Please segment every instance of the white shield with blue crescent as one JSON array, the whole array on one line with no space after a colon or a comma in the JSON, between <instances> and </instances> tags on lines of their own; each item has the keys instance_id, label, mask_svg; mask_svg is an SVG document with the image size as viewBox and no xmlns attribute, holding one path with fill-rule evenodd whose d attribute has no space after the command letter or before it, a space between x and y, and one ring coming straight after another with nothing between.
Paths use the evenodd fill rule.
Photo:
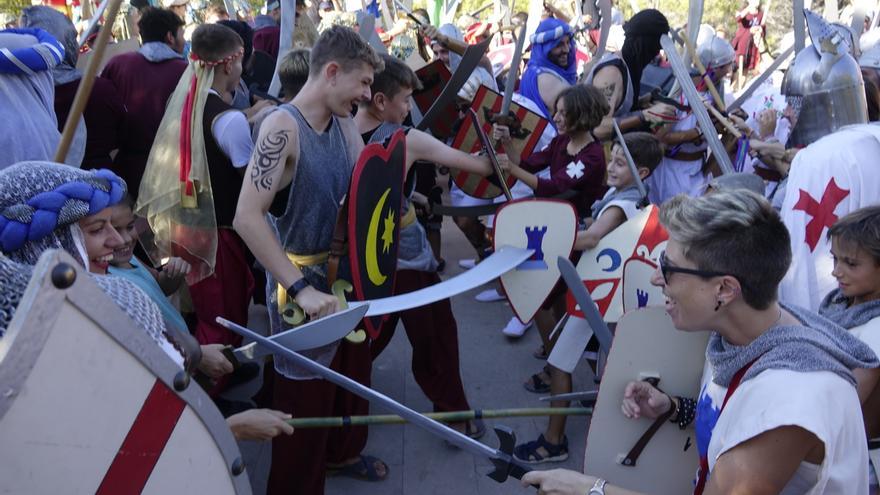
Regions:
<instances>
[{"instance_id":1,"label":"white shield with blue crescent","mask_svg":"<svg viewBox=\"0 0 880 495\"><path fill-rule=\"evenodd\" d=\"M577 213L570 203L564 201L544 199L526 199L509 202L499 209L496 215L494 226L494 243L496 250L500 247L506 245L534 250L532 257L517 267L501 276L501 283L514 312L522 322L530 321L549 296L560 276L555 260L560 256L569 257L572 251L577 227Z\"/></svg>"}]
</instances>

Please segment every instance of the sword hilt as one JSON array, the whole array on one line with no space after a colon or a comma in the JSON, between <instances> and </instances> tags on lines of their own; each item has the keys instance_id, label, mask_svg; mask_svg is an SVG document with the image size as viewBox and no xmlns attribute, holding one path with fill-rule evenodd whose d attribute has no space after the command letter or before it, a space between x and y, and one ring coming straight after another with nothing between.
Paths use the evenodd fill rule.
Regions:
<instances>
[{"instance_id":1,"label":"sword hilt","mask_svg":"<svg viewBox=\"0 0 880 495\"><path fill-rule=\"evenodd\" d=\"M495 426L494 429L499 440L498 456L491 459L495 469L487 475L497 482L502 483L506 481L508 477L512 477L520 479L532 469L526 465L518 462L513 458L513 453L516 443L516 436L512 429L504 426Z\"/></svg>"},{"instance_id":2,"label":"sword hilt","mask_svg":"<svg viewBox=\"0 0 880 495\"><path fill-rule=\"evenodd\" d=\"M503 115L499 112L492 112L489 108L484 108L484 116L487 121L493 124L503 125L508 127L512 139L523 139L527 137L529 133L528 131L524 129L521 121L512 111L508 111L508 115Z\"/></svg>"}]
</instances>

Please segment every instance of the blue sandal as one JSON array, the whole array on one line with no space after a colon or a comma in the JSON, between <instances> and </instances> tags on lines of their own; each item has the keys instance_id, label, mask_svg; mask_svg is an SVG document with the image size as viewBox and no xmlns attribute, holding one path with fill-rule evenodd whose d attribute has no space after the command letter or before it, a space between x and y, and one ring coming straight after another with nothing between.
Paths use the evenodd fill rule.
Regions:
<instances>
[{"instance_id":1,"label":"blue sandal","mask_svg":"<svg viewBox=\"0 0 880 495\"><path fill-rule=\"evenodd\" d=\"M567 437L563 437L562 443L558 445L547 442L542 433L537 440L516 446L514 450L514 457L520 461L529 464L539 464L549 462L561 462L567 460L569 456L568 449L568 442ZM546 457L540 454L538 449L543 448L548 454Z\"/></svg>"}]
</instances>

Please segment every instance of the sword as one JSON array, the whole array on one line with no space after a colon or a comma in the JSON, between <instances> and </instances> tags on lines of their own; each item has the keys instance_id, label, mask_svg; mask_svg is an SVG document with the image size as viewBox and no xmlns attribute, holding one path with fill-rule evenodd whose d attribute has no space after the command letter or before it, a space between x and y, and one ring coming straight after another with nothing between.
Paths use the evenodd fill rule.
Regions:
<instances>
[{"instance_id":1,"label":"sword","mask_svg":"<svg viewBox=\"0 0 880 495\"><path fill-rule=\"evenodd\" d=\"M607 354L610 350L613 337L612 333L600 314L597 307L590 294L587 290L580 275L575 267L569 259L561 256L557 259L557 265L560 271L561 277L567 285L590 327L600 344L600 352Z\"/></svg>"},{"instance_id":2,"label":"sword","mask_svg":"<svg viewBox=\"0 0 880 495\"><path fill-rule=\"evenodd\" d=\"M317 348L342 339L362 320L370 305L365 304L354 308L345 309L322 318L311 321L286 331L267 337L271 340L292 351L298 351ZM252 360L270 353L265 348L258 346L253 342L231 351L237 360ZM228 320L218 317L218 321L228 322Z\"/></svg>"},{"instance_id":3,"label":"sword","mask_svg":"<svg viewBox=\"0 0 880 495\"><path fill-rule=\"evenodd\" d=\"M710 149L714 155L723 173L730 173L734 171L728 155L718 136L717 132L712 123L705 106L699 103L702 99L694 86L688 71L675 49L675 45L669 36L663 35L660 40L662 46L671 65L673 71L690 105Z\"/></svg>"},{"instance_id":4,"label":"sword","mask_svg":"<svg viewBox=\"0 0 880 495\"><path fill-rule=\"evenodd\" d=\"M423 118L415 128L423 131L429 128L433 123L443 112L448 105L453 102L459 90L469 78L474 70L479 64L489 45L493 37L491 36L479 44L468 46L454 74L439 96L425 114Z\"/></svg>"},{"instance_id":5,"label":"sword","mask_svg":"<svg viewBox=\"0 0 880 495\"><path fill-rule=\"evenodd\" d=\"M610 0L598 0L597 5L599 10L600 22L600 35L596 51L591 58L583 68L583 74L589 74L593 67L604 55L612 21L611 16L611 9Z\"/></svg>"},{"instance_id":6,"label":"sword","mask_svg":"<svg viewBox=\"0 0 880 495\"><path fill-rule=\"evenodd\" d=\"M634 178L640 195L642 198L638 206L643 207L647 205L648 194L645 186L641 178L638 173L638 169L625 142L624 137L615 119L612 119L613 127L618 141L624 153L627 163Z\"/></svg>"},{"instance_id":7,"label":"sword","mask_svg":"<svg viewBox=\"0 0 880 495\"><path fill-rule=\"evenodd\" d=\"M508 71L507 77L505 83L505 90L503 96L501 108L499 115L503 118L507 118L509 113L512 100L512 96L517 79L517 75L522 58L523 49L526 36L526 26L522 25L518 33L514 53Z\"/></svg>"},{"instance_id":8,"label":"sword","mask_svg":"<svg viewBox=\"0 0 880 495\"><path fill-rule=\"evenodd\" d=\"M508 428L500 426L494 427L501 443L499 449L494 449L447 426L423 415L366 386L330 369L248 329L219 318L218 323L241 336L249 338L269 349L272 353L283 356L301 366L331 382L367 400L383 406L399 416L434 435L447 441L479 457L487 459L496 467L488 476L498 482L505 482L510 476L519 479L532 469L515 460L511 454L516 442L514 433Z\"/></svg>"},{"instance_id":9,"label":"sword","mask_svg":"<svg viewBox=\"0 0 880 495\"><path fill-rule=\"evenodd\" d=\"M744 102L756 91L758 87L772 75L794 52L794 47L792 46L787 49L781 54L774 61L763 73L752 81L747 89L741 93L739 97L727 107L726 112L729 113L741 107Z\"/></svg>"},{"instance_id":10,"label":"sword","mask_svg":"<svg viewBox=\"0 0 880 495\"><path fill-rule=\"evenodd\" d=\"M104 0L93 15L90 21L86 30L82 34L80 39L78 43L78 48L82 48L87 41L88 37L103 15L106 9L110 2L109 0Z\"/></svg>"},{"instance_id":11,"label":"sword","mask_svg":"<svg viewBox=\"0 0 880 495\"><path fill-rule=\"evenodd\" d=\"M703 14L704 0L690 0L688 9L687 28L685 39L691 43L692 45L695 44L697 39Z\"/></svg>"},{"instance_id":12,"label":"sword","mask_svg":"<svg viewBox=\"0 0 880 495\"><path fill-rule=\"evenodd\" d=\"M541 401L547 402L552 401L564 401L587 400L595 401L597 399L598 393L597 389L592 391L585 391L566 393L542 397L538 398Z\"/></svg>"},{"instance_id":13,"label":"sword","mask_svg":"<svg viewBox=\"0 0 880 495\"><path fill-rule=\"evenodd\" d=\"M281 27L279 53L275 69L268 92L273 96L278 97L281 90L281 84L279 76L280 66L283 60L283 54L286 54L292 47L292 42L295 26L295 18L296 14L294 0L281 0Z\"/></svg>"},{"instance_id":14,"label":"sword","mask_svg":"<svg viewBox=\"0 0 880 495\"><path fill-rule=\"evenodd\" d=\"M805 31L804 0L793 0L793 19L794 41L794 48L796 53L799 53L805 46L805 39L806 34Z\"/></svg>"},{"instance_id":15,"label":"sword","mask_svg":"<svg viewBox=\"0 0 880 495\"><path fill-rule=\"evenodd\" d=\"M488 157L499 182L499 185L508 201L512 200L512 194L507 184L505 175L499 164L493 147L480 124L479 119L473 108L468 108L468 115L474 130L477 134L481 143L482 148Z\"/></svg>"},{"instance_id":16,"label":"sword","mask_svg":"<svg viewBox=\"0 0 880 495\"><path fill-rule=\"evenodd\" d=\"M415 22L418 27L423 27L424 23L409 9L398 0L393 0L394 4L398 10L402 11L408 17Z\"/></svg>"}]
</instances>

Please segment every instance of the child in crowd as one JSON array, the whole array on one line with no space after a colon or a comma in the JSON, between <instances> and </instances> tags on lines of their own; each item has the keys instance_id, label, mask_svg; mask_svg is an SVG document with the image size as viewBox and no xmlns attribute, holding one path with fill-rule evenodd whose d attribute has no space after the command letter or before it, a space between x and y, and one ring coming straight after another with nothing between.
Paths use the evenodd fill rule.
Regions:
<instances>
[{"instance_id":1,"label":"child in crowd","mask_svg":"<svg viewBox=\"0 0 880 495\"><path fill-rule=\"evenodd\" d=\"M516 152L499 156L500 167L535 191L536 197L552 197L568 191L575 191L576 195L568 200L575 208L579 218L589 216L589 207L605 193L604 176L606 165L603 145L592 133L609 111L607 100L601 92L591 85L575 85L563 90L556 99L553 119L559 133L544 150L533 154L522 162ZM542 339L542 347L536 352L536 356L546 356L551 351L550 333L563 309L565 288L560 282L553 290L545 303L536 315L535 320ZM531 376L524 385L530 391L537 393L546 393L550 388L549 368L545 366L544 370ZM492 135L510 150L512 144L509 129L505 126L495 124ZM541 178L534 174L547 168L551 171L549 178Z\"/></svg>"},{"instance_id":2,"label":"child in crowd","mask_svg":"<svg viewBox=\"0 0 880 495\"><path fill-rule=\"evenodd\" d=\"M642 199L637 188L636 180L627 163L624 152L618 143L612 147L611 157L607 167L607 184L610 188L603 198L595 202L591 208L592 216L587 219L588 225L587 229L578 232L575 242L575 251L581 251L594 248L603 237L615 229L637 213L639 203ZM564 435L566 416L551 416L546 430L537 440L517 446L514 455L521 461L532 464L565 461L568 457L567 439ZM625 133L624 139L636 165L640 179L646 180L664 157L662 146L656 137L646 132ZM550 393L554 395L571 392L572 384L571 374L548 365L551 379ZM568 407L568 402L553 402L551 407Z\"/></svg>"},{"instance_id":3,"label":"child in crowd","mask_svg":"<svg viewBox=\"0 0 880 495\"><path fill-rule=\"evenodd\" d=\"M164 264L161 271L157 271L141 262L133 253L138 237L133 210L133 201L127 194L120 203L109 208L111 225L122 240L115 250L108 271L112 275L127 279L143 291L159 308L167 324L173 325L183 332L188 332L188 327L182 315L167 298L179 289L191 267L184 259L174 257ZM233 372L233 366L222 353L223 344L200 345L202 357L199 364L199 369L211 378L216 379Z\"/></svg>"},{"instance_id":4,"label":"child in crowd","mask_svg":"<svg viewBox=\"0 0 880 495\"><path fill-rule=\"evenodd\" d=\"M876 353L880 354L880 205L859 209L839 219L829 230L827 234L832 244L833 269L832 274L838 281L839 286L826 295L819 308L820 314L840 325L864 342ZM859 369L853 372L858 381L859 396L862 402L862 410L868 439L880 437L880 392L876 388L880 374L876 369L869 370ZM871 451L872 468L869 472L871 493L877 493L880 488L876 474L878 451Z\"/></svg>"}]
</instances>

